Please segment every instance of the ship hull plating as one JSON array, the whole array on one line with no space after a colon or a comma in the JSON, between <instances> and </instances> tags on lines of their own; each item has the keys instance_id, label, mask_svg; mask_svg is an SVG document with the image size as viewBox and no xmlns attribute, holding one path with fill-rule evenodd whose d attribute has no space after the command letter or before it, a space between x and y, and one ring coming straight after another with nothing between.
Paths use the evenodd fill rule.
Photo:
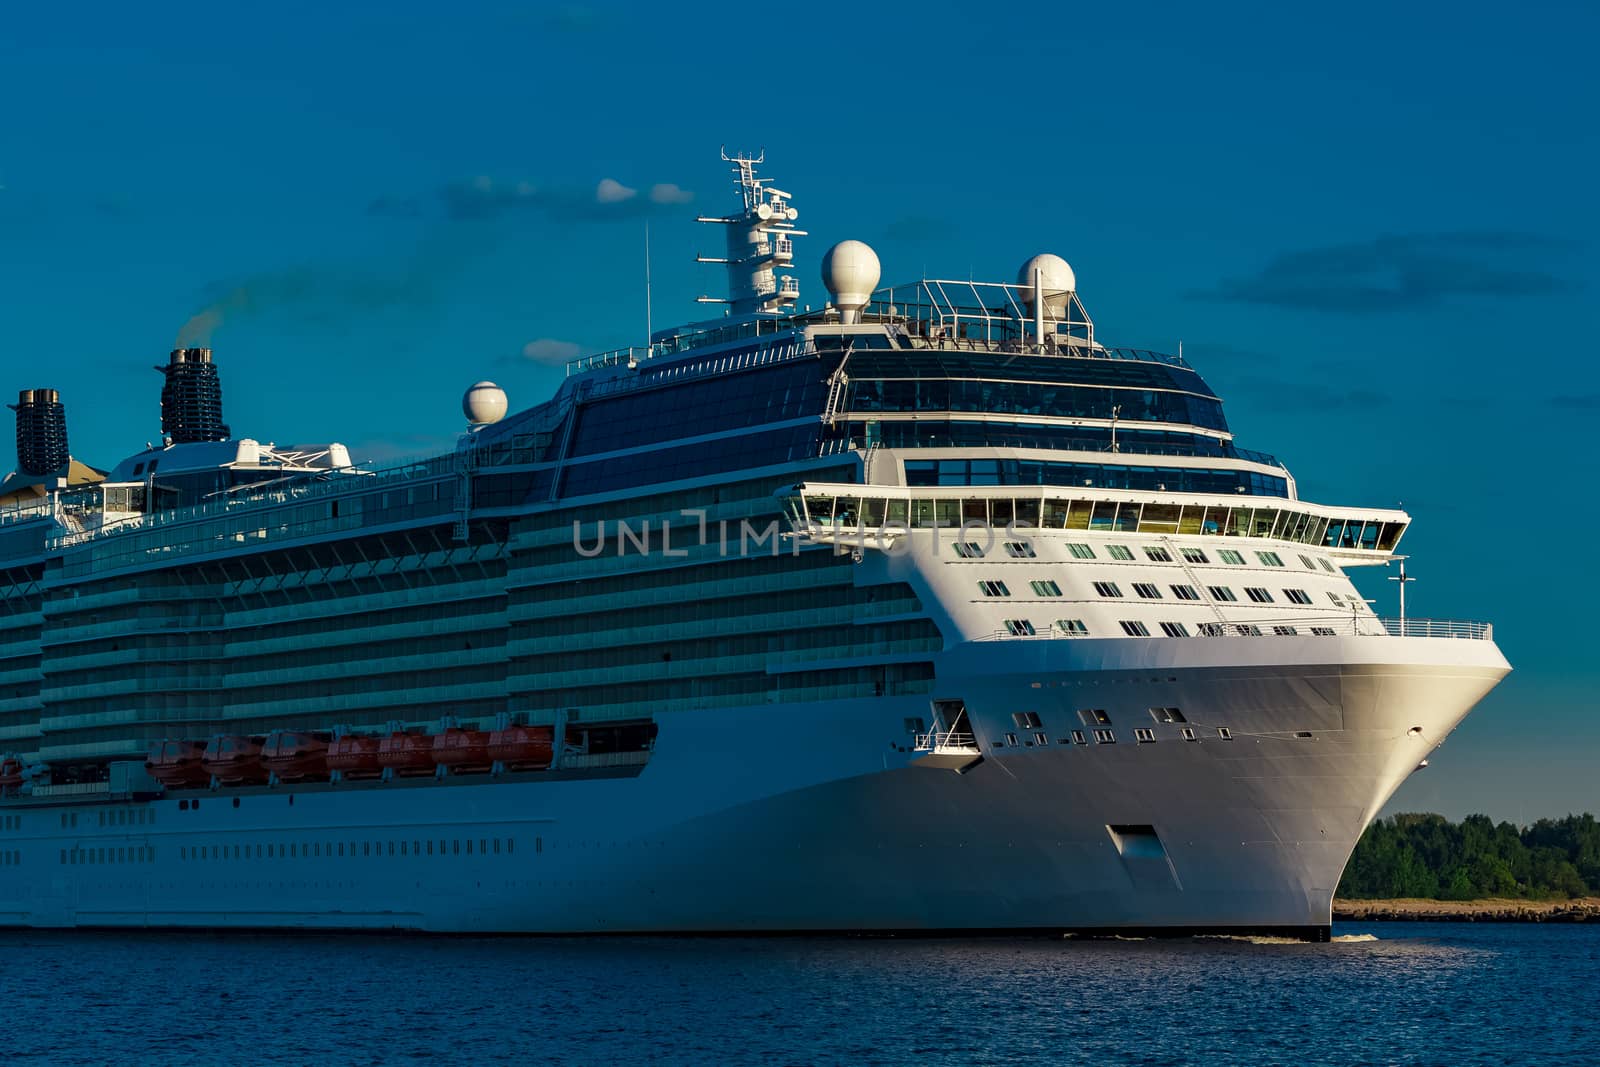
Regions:
<instances>
[{"instance_id":1,"label":"ship hull plating","mask_svg":"<svg viewBox=\"0 0 1600 1067\"><path fill-rule=\"evenodd\" d=\"M901 698L797 707L778 730L769 716L744 709L667 716L650 762L586 780L534 774L516 778L198 791L117 805L28 806L10 843L21 859L0 872L0 923L28 926L139 927L284 927L555 934L633 932L1266 931L1325 937L1338 878L1361 831L1392 792L1507 670L1491 642L1407 641L1411 663L1370 662L1392 640L1327 640L1340 661L1255 666L1232 644L1226 664L1155 662L1116 668L1120 652L1147 656L1154 642L1099 642L1094 670L1073 669L1089 643L1062 641L969 645L951 652L936 695L965 701L985 757L962 774L919 766L906 721L929 716L928 701ZM1195 739L1129 709L1181 704ZM1114 741L1096 743L1077 713L1111 706ZM1044 729L1018 730L1016 712L1037 713ZM1154 729L1155 741L1136 743L1134 728Z\"/></svg>"}]
</instances>

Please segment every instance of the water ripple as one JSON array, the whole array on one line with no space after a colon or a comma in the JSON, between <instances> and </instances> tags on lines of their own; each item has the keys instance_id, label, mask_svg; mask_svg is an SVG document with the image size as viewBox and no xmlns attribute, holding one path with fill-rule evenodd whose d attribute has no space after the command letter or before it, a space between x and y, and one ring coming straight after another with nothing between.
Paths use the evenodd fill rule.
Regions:
<instances>
[{"instance_id":1,"label":"water ripple","mask_svg":"<svg viewBox=\"0 0 1600 1067\"><path fill-rule=\"evenodd\" d=\"M1332 944L1314 945L1259 938L1155 940L518 939L303 935L0 933L0 981L12 1055L49 1062L158 1062L174 1067L248 1059L252 1064L353 1063L843 1063L860 1064L1006 1062L1167 1065L1198 1063L1476 1065L1600 1063L1600 1041L1589 1021L1594 989L1600 988L1600 927L1482 924L1377 924L1345 930Z\"/></svg>"}]
</instances>

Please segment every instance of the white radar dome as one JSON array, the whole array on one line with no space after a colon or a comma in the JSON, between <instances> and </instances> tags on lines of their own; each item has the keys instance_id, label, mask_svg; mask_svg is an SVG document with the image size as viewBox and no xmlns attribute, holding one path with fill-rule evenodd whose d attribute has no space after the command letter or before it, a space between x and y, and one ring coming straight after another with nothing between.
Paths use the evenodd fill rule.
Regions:
<instances>
[{"instance_id":1,"label":"white radar dome","mask_svg":"<svg viewBox=\"0 0 1600 1067\"><path fill-rule=\"evenodd\" d=\"M1039 275L1046 309L1052 318L1059 320L1065 317L1069 294L1075 292L1076 284L1075 273L1068 263L1059 256L1045 253L1031 257L1018 272L1018 285L1022 299L1028 304L1031 312L1034 299L1035 274Z\"/></svg>"},{"instance_id":2,"label":"white radar dome","mask_svg":"<svg viewBox=\"0 0 1600 1067\"><path fill-rule=\"evenodd\" d=\"M832 303L840 310L842 323L858 323L861 310L869 301L880 279L880 264L876 253L866 243L855 240L846 240L833 245L823 256L821 266L822 281L832 297Z\"/></svg>"},{"instance_id":3,"label":"white radar dome","mask_svg":"<svg viewBox=\"0 0 1600 1067\"><path fill-rule=\"evenodd\" d=\"M490 381L481 381L474 384L464 395L462 404L464 416L474 425L483 425L495 423L504 417L508 408L508 400L505 391Z\"/></svg>"}]
</instances>

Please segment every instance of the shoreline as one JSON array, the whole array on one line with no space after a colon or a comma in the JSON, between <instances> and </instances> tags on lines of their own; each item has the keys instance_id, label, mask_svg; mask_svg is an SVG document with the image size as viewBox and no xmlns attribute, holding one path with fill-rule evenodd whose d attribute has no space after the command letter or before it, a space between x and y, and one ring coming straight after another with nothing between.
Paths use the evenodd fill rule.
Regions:
<instances>
[{"instance_id":1,"label":"shoreline","mask_svg":"<svg viewBox=\"0 0 1600 1067\"><path fill-rule=\"evenodd\" d=\"M1373 900L1334 900L1332 911L1333 921L1429 921L1574 923L1600 920L1600 896L1565 900L1545 901L1499 898L1464 901L1453 901L1409 898Z\"/></svg>"}]
</instances>

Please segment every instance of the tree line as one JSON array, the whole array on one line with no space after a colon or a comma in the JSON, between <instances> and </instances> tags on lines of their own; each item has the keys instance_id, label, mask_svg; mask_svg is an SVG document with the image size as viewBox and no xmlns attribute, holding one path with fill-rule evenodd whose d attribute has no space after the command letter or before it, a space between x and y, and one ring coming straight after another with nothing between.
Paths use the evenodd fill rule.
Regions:
<instances>
[{"instance_id":1,"label":"tree line","mask_svg":"<svg viewBox=\"0 0 1600 1067\"><path fill-rule=\"evenodd\" d=\"M1398 814L1374 822L1361 837L1339 884L1338 896L1347 899L1421 898L1451 900L1467 900L1494 897L1544 900L1600 895L1600 825L1591 813L1541 820L1521 829L1506 821L1496 824L1485 815L1471 815L1456 824L1437 814Z\"/></svg>"}]
</instances>

